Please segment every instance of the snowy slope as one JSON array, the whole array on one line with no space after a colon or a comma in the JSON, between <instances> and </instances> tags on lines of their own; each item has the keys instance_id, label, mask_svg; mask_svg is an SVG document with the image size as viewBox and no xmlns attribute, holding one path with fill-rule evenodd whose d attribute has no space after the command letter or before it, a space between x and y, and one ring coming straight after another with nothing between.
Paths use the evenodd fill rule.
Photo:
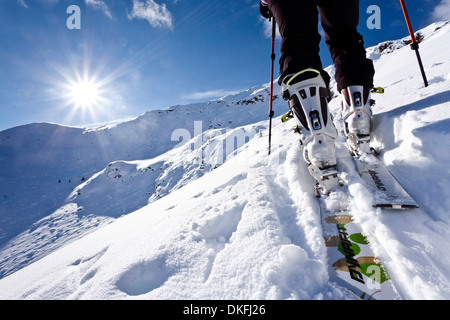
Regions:
<instances>
[{"instance_id":1,"label":"snowy slope","mask_svg":"<svg viewBox=\"0 0 450 320\"><path fill-rule=\"evenodd\" d=\"M0 132L1 178L3 244L0 255L2 274L14 272L0 280L0 299L353 299L352 294L328 280L326 253L312 180L303 163L297 136L291 131L292 123L282 124L277 117L274 122L272 155L267 158L267 87L263 86L215 102L174 108L146 114L134 120L111 127L87 130L46 124L35 124ZM450 102L450 24L436 23L421 32L426 36L420 48L430 85L425 89L413 52L407 46L379 55L374 47L368 50L377 70L375 84L385 87L387 93L376 97L374 142L383 149L380 157L394 175L422 206L419 210L401 212L386 212L370 207L371 199L359 196L366 193L341 138L338 142L338 159L340 167L346 171L350 189L363 213L357 216L375 251L385 264L402 297L406 299L450 299L449 167ZM339 101L335 99L329 104L337 123L339 119ZM202 135L194 136L194 121L202 120ZM286 110L286 103L277 98L275 107L278 114ZM180 136L193 139L176 149ZM23 215L20 223L7 213L11 211ZM73 141L69 154L64 148L68 141ZM68 178L78 182L68 187ZM176 129L175 142L170 139Z\"/></svg>"},{"instance_id":2,"label":"snowy slope","mask_svg":"<svg viewBox=\"0 0 450 320\"><path fill-rule=\"evenodd\" d=\"M5 276L42 257L65 243L112 221L119 216L133 211L162 196L211 170L226 159L226 154L216 153L221 159L213 159L213 154L208 154L209 162L201 166L202 156L197 150L212 148L229 135L241 137L254 135L259 129L253 123L266 118L268 93L267 84L215 101L185 106L180 106L149 112L135 119L117 125L93 129L73 128L45 123L27 125L0 132L0 194L1 198L0 215L2 222L0 229L0 278ZM203 133L202 137L196 138L182 150L170 152L173 148L187 142L198 133ZM240 127L250 123L248 128Z\"/></svg>"}]
</instances>

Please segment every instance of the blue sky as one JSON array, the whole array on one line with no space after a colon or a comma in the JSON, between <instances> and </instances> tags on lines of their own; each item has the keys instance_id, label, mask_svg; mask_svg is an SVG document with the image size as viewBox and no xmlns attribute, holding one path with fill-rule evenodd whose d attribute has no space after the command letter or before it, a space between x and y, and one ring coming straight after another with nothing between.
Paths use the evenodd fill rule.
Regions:
<instances>
[{"instance_id":1,"label":"blue sky","mask_svg":"<svg viewBox=\"0 0 450 320\"><path fill-rule=\"evenodd\" d=\"M149 110L207 100L269 82L270 78L270 42L264 21L259 14L259 0L4 0L0 0L0 130L24 124L43 121L76 126L89 126L137 116ZM398 0L360 0L360 31L363 35L367 47L389 39L396 39L407 35L407 30ZM449 18L450 0L406 0L414 29L419 29L434 21ZM371 4L381 8L381 29L369 29L365 21L371 16L366 11ZM66 13L70 4L80 7L80 29L68 29L67 22L73 12ZM77 98L80 82L93 96L87 104ZM331 64L328 51L322 41L321 54L324 66Z\"/></svg>"}]
</instances>

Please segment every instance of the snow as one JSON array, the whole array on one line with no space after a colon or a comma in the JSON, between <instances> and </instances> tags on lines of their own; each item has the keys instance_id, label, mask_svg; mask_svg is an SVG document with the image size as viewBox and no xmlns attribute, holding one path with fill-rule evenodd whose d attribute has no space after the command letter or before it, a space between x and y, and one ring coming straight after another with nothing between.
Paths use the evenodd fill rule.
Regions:
<instances>
[{"instance_id":1,"label":"snow","mask_svg":"<svg viewBox=\"0 0 450 320\"><path fill-rule=\"evenodd\" d=\"M135 119L112 126L92 129L72 128L46 123L31 124L0 132L0 218L0 299L356 299L352 293L329 280L326 252L312 177L308 174L291 122L281 123L279 115L273 122L272 154L267 156L267 118L268 84L214 101L149 112ZM421 31L424 37L420 50L430 86L424 87L414 53L397 39L398 49L378 54L377 47L366 50L375 61L376 74L375 85L385 87L385 94L374 96L378 104L374 107L374 144L381 148L380 158L391 172L420 205L420 210L392 211L372 208L372 198L358 174L341 138L337 142L338 162L358 210L355 219L362 227L378 257L383 262L403 299L450 299L450 189L449 150L450 132L450 23L438 22ZM335 122L339 124L340 99L333 99L330 104ZM278 97L274 104L277 115L287 111L287 103ZM342 198L333 199L338 208Z\"/></svg>"}]
</instances>

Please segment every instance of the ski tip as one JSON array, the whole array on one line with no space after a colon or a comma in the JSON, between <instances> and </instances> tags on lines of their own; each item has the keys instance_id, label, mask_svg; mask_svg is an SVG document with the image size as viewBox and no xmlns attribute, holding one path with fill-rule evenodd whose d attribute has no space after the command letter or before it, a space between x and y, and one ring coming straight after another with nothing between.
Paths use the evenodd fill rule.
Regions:
<instances>
[{"instance_id":1,"label":"ski tip","mask_svg":"<svg viewBox=\"0 0 450 320\"><path fill-rule=\"evenodd\" d=\"M385 203L381 203L379 204L375 204L374 207L383 209L402 210L407 210L420 208L421 207L417 204L395 204Z\"/></svg>"}]
</instances>

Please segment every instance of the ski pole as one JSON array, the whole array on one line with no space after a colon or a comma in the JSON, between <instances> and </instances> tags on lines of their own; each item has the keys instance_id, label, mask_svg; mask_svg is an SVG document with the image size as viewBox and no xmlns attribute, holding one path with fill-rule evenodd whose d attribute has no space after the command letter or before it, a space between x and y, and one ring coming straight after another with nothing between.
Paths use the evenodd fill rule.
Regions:
<instances>
[{"instance_id":1,"label":"ski pole","mask_svg":"<svg viewBox=\"0 0 450 320\"><path fill-rule=\"evenodd\" d=\"M419 66L423 79L425 87L427 87L428 83L426 75L423 66L421 58L419 52L419 46L415 36L414 33L410 20L404 0L400 0L400 1L405 18L406 22L411 38L412 41L411 45L411 49L415 51L417 58Z\"/></svg>"},{"instance_id":2,"label":"ski pole","mask_svg":"<svg viewBox=\"0 0 450 320\"><path fill-rule=\"evenodd\" d=\"M269 120L269 144L268 153L270 156L271 152L271 143L272 119L274 115L273 106L273 84L274 72L275 50L276 25L275 19L276 18L272 17L272 29L271 60L271 70L270 91L270 99Z\"/></svg>"}]
</instances>

